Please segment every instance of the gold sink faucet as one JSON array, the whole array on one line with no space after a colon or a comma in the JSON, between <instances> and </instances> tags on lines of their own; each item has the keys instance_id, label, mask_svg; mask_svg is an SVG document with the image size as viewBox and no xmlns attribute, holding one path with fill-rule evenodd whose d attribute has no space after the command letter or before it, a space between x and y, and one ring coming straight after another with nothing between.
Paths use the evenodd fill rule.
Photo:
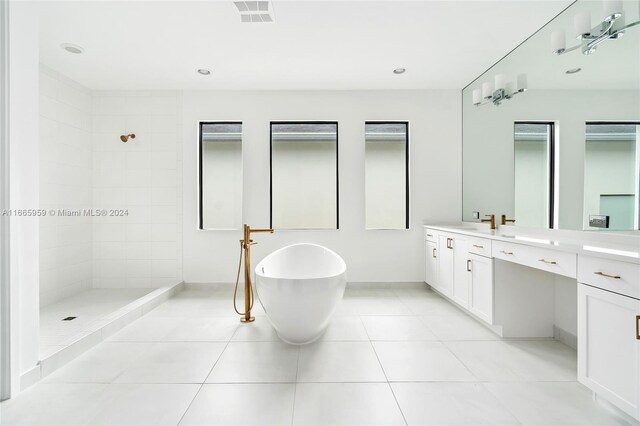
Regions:
<instances>
[{"instance_id":1,"label":"gold sink faucet","mask_svg":"<svg viewBox=\"0 0 640 426\"><path fill-rule=\"evenodd\" d=\"M507 219L506 215L504 214L502 214L501 217L501 225L505 225L509 222L510 223L515 223L516 220L514 219Z\"/></svg>"},{"instance_id":2,"label":"gold sink faucet","mask_svg":"<svg viewBox=\"0 0 640 426\"><path fill-rule=\"evenodd\" d=\"M490 219L481 219L481 222L486 223L486 222L490 223L490 228L491 230L495 230L496 229L495 218L495 214L491 214L489 215L484 215Z\"/></svg>"}]
</instances>

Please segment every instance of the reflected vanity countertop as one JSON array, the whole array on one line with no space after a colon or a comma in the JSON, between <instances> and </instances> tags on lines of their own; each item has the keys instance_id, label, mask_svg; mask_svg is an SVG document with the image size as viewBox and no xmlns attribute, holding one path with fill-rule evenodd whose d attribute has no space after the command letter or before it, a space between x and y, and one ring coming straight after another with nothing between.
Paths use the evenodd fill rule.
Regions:
<instances>
[{"instance_id":1,"label":"reflected vanity countertop","mask_svg":"<svg viewBox=\"0 0 640 426\"><path fill-rule=\"evenodd\" d=\"M495 230L490 230L487 224L463 223L461 224L439 224L435 225L425 224L424 227L445 232L450 232L477 237L537 247L590 256L640 264L640 232L636 235L623 234L619 235L607 234L595 234L589 231L541 230L534 230L527 228L520 228L510 225L502 226Z\"/></svg>"}]
</instances>

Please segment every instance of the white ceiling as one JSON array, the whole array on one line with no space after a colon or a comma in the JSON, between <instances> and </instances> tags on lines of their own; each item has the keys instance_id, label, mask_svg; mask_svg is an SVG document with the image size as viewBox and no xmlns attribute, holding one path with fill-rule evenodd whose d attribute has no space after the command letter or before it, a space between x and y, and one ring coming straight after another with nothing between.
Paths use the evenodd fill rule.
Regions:
<instances>
[{"instance_id":1,"label":"white ceiling","mask_svg":"<svg viewBox=\"0 0 640 426\"><path fill-rule=\"evenodd\" d=\"M572 0L467 1L274 1L275 23L241 23L232 1L47 1L40 3L40 56L43 63L94 90L117 89L239 89L256 90L401 89L459 89L463 87L570 4ZM85 48L83 55L69 54L60 48L60 43L75 43ZM208 68L213 71L209 77L196 74L197 68ZM404 75L394 75L391 70L400 67L408 69Z\"/></svg>"}]
</instances>

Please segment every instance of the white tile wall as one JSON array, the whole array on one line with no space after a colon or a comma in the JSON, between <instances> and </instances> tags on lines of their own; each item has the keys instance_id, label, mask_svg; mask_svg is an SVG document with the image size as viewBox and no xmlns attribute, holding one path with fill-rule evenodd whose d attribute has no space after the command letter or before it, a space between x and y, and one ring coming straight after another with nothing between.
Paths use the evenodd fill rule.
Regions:
<instances>
[{"instance_id":1,"label":"white tile wall","mask_svg":"<svg viewBox=\"0 0 640 426\"><path fill-rule=\"evenodd\" d=\"M42 66L40 72L40 208L48 210L69 209L90 209L92 202L91 112L91 94L88 89L49 68ZM92 226L90 217L65 217L48 215L40 220L40 304L44 306L91 286L92 272Z\"/></svg>"},{"instance_id":2,"label":"white tile wall","mask_svg":"<svg viewBox=\"0 0 640 426\"><path fill-rule=\"evenodd\" d=\"M94 217L93 230L94 287L157 287L174 284L182 280L182 193L177 189L182 188L182 150L180 141L181 97L179 92L108 92L93 92L92 124L93 128L93 207L99 209L127 209L128 217ZM135 133L137 137L125 144L120 141L119 135Z\"/></svg>"}]
</instances>

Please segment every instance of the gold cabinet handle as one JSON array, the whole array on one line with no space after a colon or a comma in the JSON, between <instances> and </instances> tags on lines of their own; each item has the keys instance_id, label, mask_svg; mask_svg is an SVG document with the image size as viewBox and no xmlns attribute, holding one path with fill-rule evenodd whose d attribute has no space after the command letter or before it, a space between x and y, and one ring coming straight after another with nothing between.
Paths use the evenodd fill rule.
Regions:
<instances>
[{"instance_id":1,"label":"gold cabinet handle","mask_svg":"<svg viewBox=\"0 0 640 426\"><path fill-rule=\"evenodd\" d=\"M467 260L467 271L470 272L471 272L471 260Z\"/></svg>"},{"instance_id":2,"label":"gold cabinet handle","mask_svg":"<svg viewBox=\"0 0 640 426\"><path fill-rule=\"evenodd\" d=\"M473 247L480 248L480 249L485 248L481 245L479 245L473 244Z\"/></svg>"},{"instance_id":3,"label":"gold cabinet handle","mask_svg":"<svg viewBox=\"0 0 640 426\"><path fill-rule=\"evenodd\" d=\"M635 317L636 323L636 339L639 340L640 340L640 315L636 315L636 319Z\"/></svg>"},{"instance_id":4,"label":"gold cabinet handle","mask_svg":"<svg viewBox=\"0 0 640 426\"><path fill-rule=\"evenodd\" d=\"M447 238L447 248L449 249L453 249L453 240L451 238Z\"/></svg>"},{"instance_id":5,"label":"gold cabinet handle","mask_svg":"<svg viewBox=\"0 0 640 426\"><path fill-rule=\"evenodd\" d=\"M544 263L549 264L555 265L558 263L555 261L549 261L545 259L539 259L539 261Z\"/></svg>"},{"instance_id":6,"label":"gold cabinet handle","mask_svg":"<svg viewBox=\"0 0 640 426\"><path fill-rule=\"evenodd\" d=\"M429 233L425 234L428 236L426 237L433 237L433 235L431 234L427 234Z\"/></svg>"},{"instance_id":7,"label":"gold cabinet handle","mask_svg":"<svg viewBox=\"0 0 640 426\"><path fill-rule=\"evenodd\" d=\"M438 257L436 255L436 250L434 247L432 250L432 257L434 258Z\"/></svg>"},{"instance_id":8,"label":"gold cabinet handle","mask_svg":"<svg viewBox=\"0 0 640 426\"><path fill-rule=\"evenodd\" d=\"M506 255L513 255L513 252L509 252L502 250L500 252Z\"/></svg>"},{"instance_id":9,"label":"gold cabinet handle","mask_svg":"<svg viewBox=\"0 0 640 426\"><path fill-rule=\"evenodd\" d=\"M593 273L596 275L597 275L609 278L616 279L621 279L621 276L617 275L610 275L600 271L596 272Z\"/></svg>"}]
</instances>

